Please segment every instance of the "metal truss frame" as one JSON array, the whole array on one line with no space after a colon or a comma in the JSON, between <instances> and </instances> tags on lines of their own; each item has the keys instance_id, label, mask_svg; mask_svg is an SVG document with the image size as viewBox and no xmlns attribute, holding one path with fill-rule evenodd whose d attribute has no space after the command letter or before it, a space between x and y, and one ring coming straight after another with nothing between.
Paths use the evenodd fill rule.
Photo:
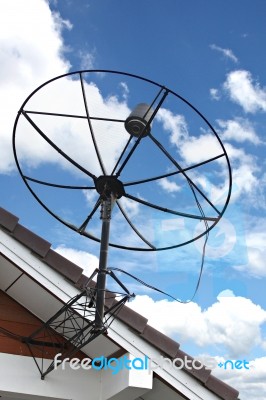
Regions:
<instances>
[{"instance_id":1,"label":"metal truss frame","mask_svg":"<svg viewBox=\"0 0 266 400\"><path fill-rule=\"evenodd\" d=\"M91 280L98 274L99 270L95 269L89 280L85 289L80 293L71 299L45 323L28 337L24 339L39 371L43 381L44 377L56 368L54 358L56 354L61 353L61 360L57 360L60 364L64 359L73 357L86 345L94 340L100 335L107 332L108 328L124 305L131 297L134 297L116 276L112 271L107 269L106 273L114 279L125 293L118 293L105 290L105 308L101 328L95 328L97 288L92 286L95 284ZM44 365L44 360L53 358L48 367ZM108 300L112 300L112 304L108 308ZM120 300L115 300L116 296L120 296Z\"/></svg>"}]
</instances>

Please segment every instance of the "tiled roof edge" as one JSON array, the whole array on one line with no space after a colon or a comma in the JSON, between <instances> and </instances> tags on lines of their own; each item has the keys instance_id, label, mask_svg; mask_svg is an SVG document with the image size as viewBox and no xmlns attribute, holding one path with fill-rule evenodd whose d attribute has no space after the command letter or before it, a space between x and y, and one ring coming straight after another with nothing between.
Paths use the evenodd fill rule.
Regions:
<instances>
[{"instance_id":1,"label":"tiled roof edge","mask_svg":"<svg viewBox=\"0 0 266 400\"><path fill-rule=\"evenodd\" d=\"M171 359L174 359L179 349L180 345L175 341L154 328L148 325L146 325L146 326L142 333L141 332L141 337L164 353L166 355L171 357Z\"/></svg>"},{"instance_id":2,"label":"tiled roof edge","mask_svg":"<svg viewBox=\"0 0 266 400\"><path fill-rule=\"evenodd\" d=\"M238 391L219 379L212 375L210 375L205 385L207 388L225 400L238 400L239 391L238 393Z\"/></svg>"},{"instance_id":3,"label":"tiled roof edge","mask_svg":"<svg viewBox=\"0 0 266 400\"><path fill-rule=\"evenodd\" d=\"M43 259L43 261L55 270L63 275L71 281L76 284L79 280L82 274L83 270L83 269L67 259L55 251L50 249L46 255Z\"/></svg>"},{"instance_id":4,"label":"tiled roof edge","mask_svg":"<svg viewBox=\"0 0 266 400\"><path fill-rule=\"evenodd\" d=\"M10 232L13 232L19 220L20 219L4 209L0 207L0 225Z\"/></svg>"},{"instance_id":5,"label":"tiled roof edge","mask_svg":"<svg viewBox=\"0 0 266 400\"><path fill-rule=\"evenodd\" d=\"M51 243L50 243L23 226L18 223L17 224L12 232L12 236L27 247L32 251L42 258L45 258L48 252L50 251Z\"/></svg>"},{"instance_id":6,"label":"tiled roof edge","mask_svg":"<svg viewBox=\"0 0 266 400\"><path fill-rule=\"evenodd\" d=\"M8 233L12 237L24 245L30 250L42 258L43 261L55 270L57 271L74 283L78 282L82 275L83 269L79 267L51 249L51 243L50 243L41 237L37 235L30 230L23 226L19 224L19 218L7 211L0 207L0 224Z\"/></svg>"}]
</instances>

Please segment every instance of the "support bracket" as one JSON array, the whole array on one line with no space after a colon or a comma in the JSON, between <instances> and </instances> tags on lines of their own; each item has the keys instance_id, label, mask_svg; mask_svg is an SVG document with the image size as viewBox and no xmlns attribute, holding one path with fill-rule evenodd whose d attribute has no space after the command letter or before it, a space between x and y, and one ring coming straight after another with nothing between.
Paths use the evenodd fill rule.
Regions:
<instances>
[{"instance_id":1,"label":"support bracket","mask_svg":"<svg viewBox=\"0 0 266 400\"><path fill-rule=\"evenodd\" d=\"M101 328L95 326L97 288L93 279L99 272L99 269L95 269L89 280L85 289L80 293L68 301L61 309L39 328L28 337L25 337L24 341L27 345L37 367L41 375L41 380L56 368L54 358L58 353L61 353L61 360L57 360L58 365L65 359L70 358L77 354L84 346L96 339L99 335L104 334L126 302L135 295L130 293L113 272L107 269L104 273L110 275L121 288L124 292L119 294L120 299L116 301L117 293L105 290L105 301L103 319L101 322ZM43 365L45 359L52 360L48 367Z\"/></svg>"}]
</instances>

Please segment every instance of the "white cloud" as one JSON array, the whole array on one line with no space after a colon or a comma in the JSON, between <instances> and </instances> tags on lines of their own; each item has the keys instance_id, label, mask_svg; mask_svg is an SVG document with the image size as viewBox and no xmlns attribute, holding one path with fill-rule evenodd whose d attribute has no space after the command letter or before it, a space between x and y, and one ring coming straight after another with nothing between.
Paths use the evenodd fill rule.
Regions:
<instances>
[{"instance_id":1,"label":"white cloud","mask_svg":"<svg viewBox=\"0 0 266 400\"><path fill-rule=\"evenodd\" d=\"M158 185L166 191L166 192L171 193L175 193L180 191L181 189L181 187L174 182L170 180L167 178L163 178L158 181Z\"/></svg>"},{"instance_id":2,"label":"white cloud","mask_svg":"<svg viewBox=\"0 0 266 400\"><path fill-rule=\"evenodd\" d=\"M222 140L226 150L232 167L233 187L232 195L230 201L233 202L240 198L253 204L257 202L257 194L260 188L259 181L259 177L260 169L254 156L247 154L245 150L231 144L228 140L234 140L238 143L249 141L255 144L260 144L261 142L250 122L246 119L242 118L237 118L233 120L219 120L217 121L221 129L218 132ZM215 157L224 153L224 151L214 134L201 128L199 136L189 135L188 131L188 127L184 116L174 114L168 110L164 109L160 117L164 129L170 132L170 143L175 146L177 151L184 161L185 165L192 165ZM207 164L206 168L209 168L208 173L204 174L203 169L197 169L189 171L188 174L195 184L199 184L205 193L215 205L224 204L225 198L228 192L228 167L224 156L214 162Z\"/></svg>"},{"instance_id":3,"label":"white cloud","mask_svg":"<svg viewBox=\"0 0 266 400\"><path fill-rule=\"evenodd\" d=\"M89 189L88 190L84 190L82 191L85 197L87 203L89 207L94 206L96 202L99 197L98 191Z\"/></svg>"},{"instance_id":4,"label":"white cloud","mask_svg":"<svg viewBox=\"0 0 266 400\"><path fill-rule=\"evenodd\" d=\"M259 180L258 176L259 168L257 164L256 158L246 153L244 149L238 148L227 142L224 143L229 158L232 169L232 193L230 203L235 202L241 198L244 201L252 203L256 202L256 194L259 189ZM211 195L211 199L219 201L223 201L225 193L227 193L227 185L226 181L224 186L218 186L212 185L210 189Z\"/></svg>"},{"instance_id":5,"label":"white cloud","mask_svg":"<svg viewBox=\"0 0 266 400\"><path fill-rule=\"evenodd\" d=\"M246 112L254 113L258 111L266 111L266 88L261 88L259 83L253 81L251 73L245 70L236 70L228 74L226 80L224 84L224 88L228 93L232 101L233 101L240 105L244 110Z\"/></svg>"},{"instance_id":6,"label":"white cloud","mask_svg":"<svg viewBox=\"0 0 266 400\"><path fill-rule=\"evenodd\" d=\"M261 357L253 360L249 360L249 369L236 369L232 370L232 369L225 370L221 368L216 368L213 372L214 375L239 391L241 400L248 400L252 399L261 400L265 400L266 386L266 357Z\"/></svg>"},{"instance_id":7,"label":"white cloud","mask_svg":"<svg viewBox=\"0 0 266 400\"><path fill-rule=\"evenodd\" d=\"M236 63L238 62L238 58L236 57L231 49L222 48L214 44L211 44L210 47L213 50L215 50L222 53L225 57L231 59L232 61Z\"/></svg>"},{"instance_id":8,"label":"white cloud","mask_svg":"<svg viewBox=\"0 0 266 400\"><path fill-rule=\"evenodd\" d=\"M221 135L222 140L233 140L237 142L243 142L248 141L256 145L260 144L261 142L260 138L258 137L254 128L250 122L246 119L241 118L237 118L233 120L217 120L218 125L223 129Z\"/></svg>"},{"instance_id":9,"label":"white cloud","mask_svg":"<svg viewBox=\"0 0 266 400\"><path fill-rule=\"evenodd\" d=\"M220 95L219 90L215 88L211 88L210 91L211 98L215 100L219 100L220 99Z\"/></svg>"},{"instance_id":10,"label":"white cloud","mask_svg":"<svg viewBox=\"0 0 266 400\"><path fill-rule=\"evenodd\" d=\"M124 100L127 100L128 99L129 91L128 84L127 86L126 82L120 82L120 85L122 89L122 96Z\"/></svg>"},{"instance_id":11,"label":"white cloud","mask_svg":"<svg viewBox=\"0 0 266 400\"><path fill-rule=\"evenodd\" d=\"M43 79L47 79L57 74L66 72L70 67L69 63L65 60L62 53L63 47L63 42L61 34L63 28L70 28L70 23L64 20L56 13L52 14L46 1L42 0L29 0L25 4L13 0L3 3L0 18L1 28L0 37L1 63L0 82L5 84L5 86L13 84L16 87L24 87L27 91L30 86L33 90L35 84L42 83Z\"/></svg>"},{"instance_id":12,"label":"white cloud","mask_svg":"<svg viewBox=\"0 0 266 400\"><path fill-rule=\"evenodd\" d=\"M234 292L230 289L227 289L223 290L223 291L219 293L218 298L225 297L235 297L235 296Z\"/></svg>"},{"instance_id":13,"label":"white cloud","mask_svg":"<svg viewBox=\"0 0 266 400\"><path fill-rule=\"evenodd\" d=\"M234 268L246 274L247 273L254 277L260 278L261 277L266 277L266 249L265 245L266 241L266 234L264 228L266 222L264 218L252 218L246 231L246 235L245 239L247 248L248 263L244 265L235 265Z\"/></svg>"},{"instance_id":14,"label":"white cloud","mask_svg":"<svg viewBox=\"0 0 266 400\"><path fill-rule=\"evenodd\" d=\"M95 56L94 52L81 51L80 50L79 55L81 61L80 64L80 68L83 70L95 69Z\"/></svg>"},{"instance_id":15,"label":"white cloud","mask_svg":"<svg viewBox=\"0 0 266 400\"><path fill-rule=\"evenodd\" d=\"M258 277L266 277L266 265L265 263L266 251L265 247L261 248L257 247L248 247L248 255L249 261L248 270L251 275ZM244 273L244 269L242 266L241 269Z\"/></svg>"},{"instance_id":16,"label":"white cloud","mask_svg":"<svg viewBox=\"0 0 266 400\"><path fill-rule=\"evenodd\" d=\"M266 311L262 309L259 305L254 304L250 299L238 296L233 296L230 290L230 296L226 296L226 292L222 292L218 297L216 302L204 311L197 303L182 304L165 300L155 301L146 295L142 296L137 296L129 305L129 306L149 319L148 323L164 333L173 337L179 341L191 340L199 346L221 346L221 352L225 347L229 357L238 357L249 354L253 347L262 345L263 341L261 331L262 326L266 323Z\"/></svg>"},{"instance_id":17,"label":"white cloud","mask_svg":"<svg viewBox=\"0 0 266 400\"><path fill-rule=\"evenodd\" d=\"M72 23L68 20L64 20L61 16L59 12L53 12L53 16L55 24L56 29L61 33L62 27L67 29L70 30L74 27L73 26Z\"/></svg>"},{"instance_id":18,"label":"white cloud","mask_svg":"<svg viewBox=\"0 0 266 400\"><path fill-rule=\"evenodd\" d=\"M245 164L241 165L237 168L233 169L233 180L235 188L234 195L234 200L235 200L241 195L251 195L252 198L253 196L253 192L258 188L259 184L259 180L256 176L255 174L257 170L257 168L255 165L253 166L249 164Z\"/></svg>"},{"instance_id":19,"label":"white cloud","mask_svg":"<svg viewBox=\"0 0 266 400\"><path fill-rule=\"evenodd\" d=\"M218 120L218 123L222 129L219 133L223 141L232 167L233 184L232 203L244 195L243 199L254 203L257 191L259 190L259 181L258 174L260 170L257 164L257 160L254 156L246 154L245 150L234 146L225 140L234 140L238 142L251 141L256 144L260 144L260 140L251 124L245 119L238 118L234 120ZM170 132L170 143L175 146L177 151L184 161L185 165L191 165L202 162L217 156L222 155L224 151L215 135L201 128L199 136L189 135L187 125L184 116L174 114L164 109L160 117L165 130ZM195 184L199 184L205 193L215 205L224 204L225 198L228 192L228 168L225 157L221 157L214 162L207 164L206 168L209 168L208 173L204 174L203 169L197 169L189 171L188 174ZM165 189L168 182L163 182ZM168 185L168 190L170 189L170 185Z\"/></svg>"},{"instance_id":20,"label":"white cloud","mask_svg":"<svg viewBox=\"0 0 266 400\"><path fill-rule=\"evenodd\" d=\"M162 109L158 113L158 120L162 123L164 130L170 132L170 143L175 146L177 150L187 164L194 164L222 154L223 150L215 135L210 133L210 131L205 132L203 128L199 128L202 134L196 136L189 134L188 125L184 116L185 115L173 114L170 110Z\"/></svg>"},{"instance_id":21,"label":"white cloud","mask_svg":"<svg viewBox=\"0 0 266 400\"><path fill-rule=\"evenodd\" d=\"M157 114L156 119L160 122L162 123L164 130L170 132L170 142L175 145L178 146L179 142L188 139L188 129L187 124L183 115L177 114L173 114L171 111L164 108L161 108Z\"/></svg>"},{"instance_id":22,"label":"white cloud","mask_svg":"<svg viewBox=\"0 0 266 400\"><path fill-rule=\"evenodd\" d=\"M118 201L121 203L121 204L128 217L131 218L139 214L139 203L130 199L123 197Z\"/></svg>"},{"instance_id":23,"label":"white cloud","mask_svg":"<svg viewBox=\"0 0 266 400\"><path fill-rule=\"evenodd\" d=\"M61 255L82 268L84 269L83 273L88 276L92 274L95 269L99 267L99 261L97 257L96 256L84 251L75 249L73 248L65 247L64 245L60 245L53 250L60 254L62 254Z\"/></svg>"},{"instance_id":24,"label":"white cloud","mask_svg":"<svg viewBox=\"0 0 266 400\"><path fill-rule=\"evenodd\" d=\"M11 173L15 168L11 142L13 126L16 115L23 101L38 86L49 79L68 72L70 66L63 56L64 44L62 37L62 28L71 29L71 22L62 19L58 13L52 13L47 2L43 0L29 0L24 4L12 0L3 4L0 20L1 25L0 38L0 60L1 64L0 79L1 98L0 105L5 112L1 113L0 124L1 155L0 160L0 173ZM65 153L91 172L98 176L101 172L92 141L90 137L87 120L69 119L54 117L46 117L31 115L33 120L47 136L59 146ZM31 98L27 104L27 109L41 111L85 115L85 109L79 81L69 78L62 78L44 87ZM16 140L19 161L32 167L37 168L42 162L55 163L73 172L74 168L42 139L33 129L22 115L18 124ZM96 139L107 171L111 169L120 152L128 138L124 133L122 124L93 121L93 128L97 135ZM122 119L131 113L124 100L120 102L115 96L103 97L97 86L90 82L84 81L84 85L89 104L90 115ZM94 56L86 53L85 58L91 62Z\"/></svg>"},{"instance_id":25,"label":"white cloud","mask_svg":"<svg viewBox=\"0 0 266 400\"><path fill-rule=\"evenodd\" d=\"M52 14L46 1L42 0L29 0L26 2L11 0L2 3L1 7L0 22L1 27L0 34L0 86L1 92L0 105L1 109L6 111L1 113L0 122L1 158L0 156L0 172L7 172L12 170L13 166L13 158L11 146L11 138L14 120L18 110L22 102L29 93L37 86L43 82L54 76L67 72L70 66L63 56L63 42L61 34L63 28L70 28L70 24L66 21L62 20L58 14Z\"/></svg>"},{"instance_id":26,"label":"white cloud","mask_svg":"<svg viewBox=\"0 0 266 400\"><path fill-rule=\"evenodd\" d=\"M214 135L207 133L201 135L198 137L191 136L188 140L182 143L180 150L180 152L186 163L193 165L193 164L204 161L211 158L219 155L223 153L223 151L218 141Z\"/></svg>"},{"instance_id":27,"label":"white cloud","mask_svg":"<svg viewBox=\"0 0 266 400\"><path fill-rule=\"evenodd\" d=\"M235 147L228 143L226 143L226 149L232 164L233 168L232 172L233 178L233 189L232 200L234 201L240 197L244 195L247 200L251 201L259 188L259 182L258 173L260 170L256 158L246 153L243 149Z\"/></svg>"}]
</instances>

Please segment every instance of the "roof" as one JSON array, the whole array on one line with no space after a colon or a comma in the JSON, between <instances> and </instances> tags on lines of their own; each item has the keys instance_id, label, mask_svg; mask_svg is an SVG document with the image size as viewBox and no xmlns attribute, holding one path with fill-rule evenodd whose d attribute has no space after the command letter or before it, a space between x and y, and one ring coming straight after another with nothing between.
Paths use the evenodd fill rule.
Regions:
<instances>
[{"instance_id":1,"label":"roof","mask_svg":"<svg viewBox=\"0 0 266 400\"><path fill-rule=\"evenodd\" d=\"M51 249L51 243L42 238L19 223L19 218L2 208L0 208L0 227L7 235L23 245L38 259L65 278L74 287L81 290L85 288L88 282L89 278L83 274L83 269L73 263ZM128 327L134 331L135 335L143 340L148 344L153 346L167 357L173 359L177 358L193 360L191 356L187 354L180 348L180 344L149 325L147 319L138 313L129 308L124 306L117 317L121 321ZM186 373L198 381L202 385L223 400L237 400L239 392L222 381L213 376L208 368L194 369L184 369ZM114 345L114 354L117 349Z\"/></svg>"}]
</instances>

